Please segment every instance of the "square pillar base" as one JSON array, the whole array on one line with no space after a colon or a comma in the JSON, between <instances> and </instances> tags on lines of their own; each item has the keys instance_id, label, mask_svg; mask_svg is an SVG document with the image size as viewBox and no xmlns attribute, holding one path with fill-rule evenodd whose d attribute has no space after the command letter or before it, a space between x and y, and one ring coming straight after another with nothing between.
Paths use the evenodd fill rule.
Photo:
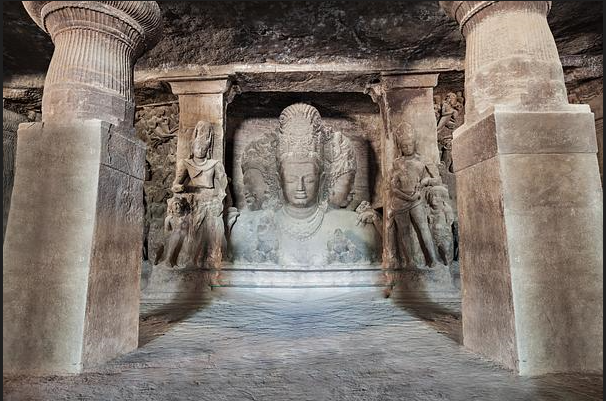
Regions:
<instances>
[{"instance_id":1,"label":"square pillar base","mask_svg":"<svg viewBox=\"0 0 606 401\"><path fill-rule=\"evenodd\" d=\"M470 126L464 126L455 132L453 151L456 173L459 222L464 346L499 362L523 375L536 375L558 372L585 372L602 370L603 338L603 262L602 193L598 168L593 114L586 107L578 106L566 111L550 112L515 112L496 109L492 114Z\"/></svg>"},{"instance_id":2,"label":"square pillar base","mask_svg":"<svg viewBox=\"0 0 606 401\"><path fill-rule=\"evenodd\" d=\"M19 128L13 197L4 247L3 285L3 365L4 373L36 375L78 373L90 366L98 364L135 349L138 343L139 283L142 249L143 208L142 199L145 147L132 133L117 132L113 125L99 120L87 120L73 123L24 123Z\"/></svg>"}]
</instances>

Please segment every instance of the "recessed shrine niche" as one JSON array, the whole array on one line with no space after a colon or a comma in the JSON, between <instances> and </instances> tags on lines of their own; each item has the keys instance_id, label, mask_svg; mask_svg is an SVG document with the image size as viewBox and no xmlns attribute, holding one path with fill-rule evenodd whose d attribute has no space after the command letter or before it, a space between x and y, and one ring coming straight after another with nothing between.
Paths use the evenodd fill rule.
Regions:
<instances>
[{"instance_id":1,"label":"recessed shrine niche","mask_svg":"<svg viewBox=\"0 0 606 401\"><path fill-rule=\"evenodd\" d=\"M230 187L233 205L241 213L229 233L229 257L234 265L249 264L273 264L281 266L317 267L330 265L381 264L381 230L380 215L373 210L380 207L380 167L379 162L381 122L378 108L367 95L356 93L295 93L263 92L242 94L229 106L227 123L226 170L231 179ZM364 211L375 218L365 218Z\"/></svg>"}]
</instances>

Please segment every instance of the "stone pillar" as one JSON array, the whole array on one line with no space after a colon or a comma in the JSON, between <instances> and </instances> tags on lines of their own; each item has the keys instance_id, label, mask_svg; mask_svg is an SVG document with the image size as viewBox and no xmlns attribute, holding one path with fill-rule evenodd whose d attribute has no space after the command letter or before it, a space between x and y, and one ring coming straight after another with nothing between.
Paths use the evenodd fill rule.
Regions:
<instances>
[{"instance_id":1,"label":"stone pillar","mask_svg":"<svg viewBox=\"0 0 606 401\"><path fill-rule=\"evenodd\" d=\"M456 1L440 3L448 14L457 20L466 39L466 113L464 125L455 131L453 142L454 169L456 174L460 239L460 256L463 298L463 334L465 346L505 365L523 375L535 375L553 372L602 371L603 262L602 195L597 161L594 119L588 105L568 105L561 63L546 19L550 2L528 2Z\"/></svg>"},{"instance_id":2,"label":"stone pillar","mask_svg":"<svg viewBox=\"0 0 606 401\"><path fill-rule=\"evenodd\" d=\"M416 137L418 152L427 163L436 166L439 162L439 154L437 144L437 138L436 121L433 103L433 89L437 84L438 74L382 74L381 83L368 88L367 92L379 106L384 128L381 140L381 158L380 163L383 182L382 189L383 221L383 264L386 269L392 269L400 267L393 253L388 250L394 249L394 232L390 230L391 212L388 191L388 175L393 165L393 161L399 156L394 137L395 132L412 137Z\"/></svg>"},{"instance_id":3,"label":"stone pillar","mask_svg":"<svg viewBox=\"0 0 606 401\"><path fill-rule=\"evenodd\" d=\"M16 136L19 123L27 121L27 118L19 114L3 108L3 241L5 236L8 217L14 180L14 162L16 150Z\"/></svg>"},{"instance_id":4,"label":"stone pillar","mask_svg":"<svg viewBox=\"0 0 606 401\"><path fill-rule=\"evenodd\" d=\"M42 122L21 124L19 130L13 196L4 246L3 328L4 374L55 374L76 373L136 348L138 340L139 277L141 264L143 217L143 186L145 155L145 145L135 137L133 125L134 110L133 67L136 59L159 39L161 23L159 6L154 2L24 2L25 8L37 24L51 35L55 49L46 79L43 97Z\"/></svg>"},{"instance_id":5,"label":"stone pillar","mask_svg":"<svg viewBox=\"0 0 606 401\"><path fill-rule=\"evenodd\" d=\"M189 157L193 131L197 122L203 120L212 123L215 128L215 136L213 145L212 158L218 160L225 164L225 148L226 110L227 106L239 91L238 86L233 86L228 76L169 79L172 90L179 98L179 134L177 148L177 161Z\"/></svg>"}]
</instances>

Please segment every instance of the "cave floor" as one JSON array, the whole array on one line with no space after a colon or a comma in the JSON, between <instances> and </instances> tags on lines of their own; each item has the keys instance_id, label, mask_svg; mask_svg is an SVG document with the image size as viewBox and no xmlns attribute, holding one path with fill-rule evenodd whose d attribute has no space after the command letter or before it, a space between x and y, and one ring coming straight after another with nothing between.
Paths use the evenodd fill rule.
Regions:
<instances>
[{"instance_id":1,"label":"cave floor","mask_svg":"<svg viewBox=\"0 0 606 401\"><path fill-rule=\"evenodd\" d=\"M196 304L166 306L142 305L139 349L79 376L34 378L4 378L4 400L269 400L382 400L602 400L603 380L599 375L557 375L534 378L522 378L465 350L460 344L460 314L457 304L439 306L426 303L409 303L383 298L378 291L358 290L311 298L305 295L287 299L280 294L260 293L245 289L213 290L214 295Z\"/></svg>"}]
</instances>

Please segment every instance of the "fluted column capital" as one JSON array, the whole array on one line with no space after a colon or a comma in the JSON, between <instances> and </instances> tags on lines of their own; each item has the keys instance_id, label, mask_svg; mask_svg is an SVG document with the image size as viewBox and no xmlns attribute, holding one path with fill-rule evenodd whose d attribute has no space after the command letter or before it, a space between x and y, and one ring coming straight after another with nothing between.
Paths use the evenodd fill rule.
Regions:
<instances>
[{"instance_id":1,"label":"fluted column capital","mask_svg":"<svg viewBox=\"0 0 606 401\"><path fill-rule=\"evenodd\" d=\"M78 29L101 30L107 33L112 33L124 40L128 40L134 48L133 56L137 59L145 50L154 46L160 40L162 31L161 14L157 2L153 1L22 1L23 5L30 16L39 27L49 34L54 42L57 34L69 29Z\"/></svg>"},{"instance_id":2,"label":"fluted column capital","mask_svg":"<svg viewBox=\"0 0 606 401\"><path fill-rule=\"evenodd\" d=\"M23 1L25 8L36 24L51 36L55 49L46 77L42 105L42 121L51 119L68 120L97 119L108 122L116 126L132 128L134 115L133 69L136 61L146 50L154 46L160 39L162 26L159 5L153 1Z\"/></svg>"},{"instance_id":3,"label":"fluted column capital","mask_svg":"<svg viewBox=\"0 0 606 401\"><path fill-rule=\"evenodd\" d=\"M522 11L529 12L538 12L547 15L551 7L551 1L440 1L439 4L446 14L458 22L462 33L466 36L470 28L479 20L488 15L495 13L511 11L510 12Z\"/></svg>"}]
</instances>

